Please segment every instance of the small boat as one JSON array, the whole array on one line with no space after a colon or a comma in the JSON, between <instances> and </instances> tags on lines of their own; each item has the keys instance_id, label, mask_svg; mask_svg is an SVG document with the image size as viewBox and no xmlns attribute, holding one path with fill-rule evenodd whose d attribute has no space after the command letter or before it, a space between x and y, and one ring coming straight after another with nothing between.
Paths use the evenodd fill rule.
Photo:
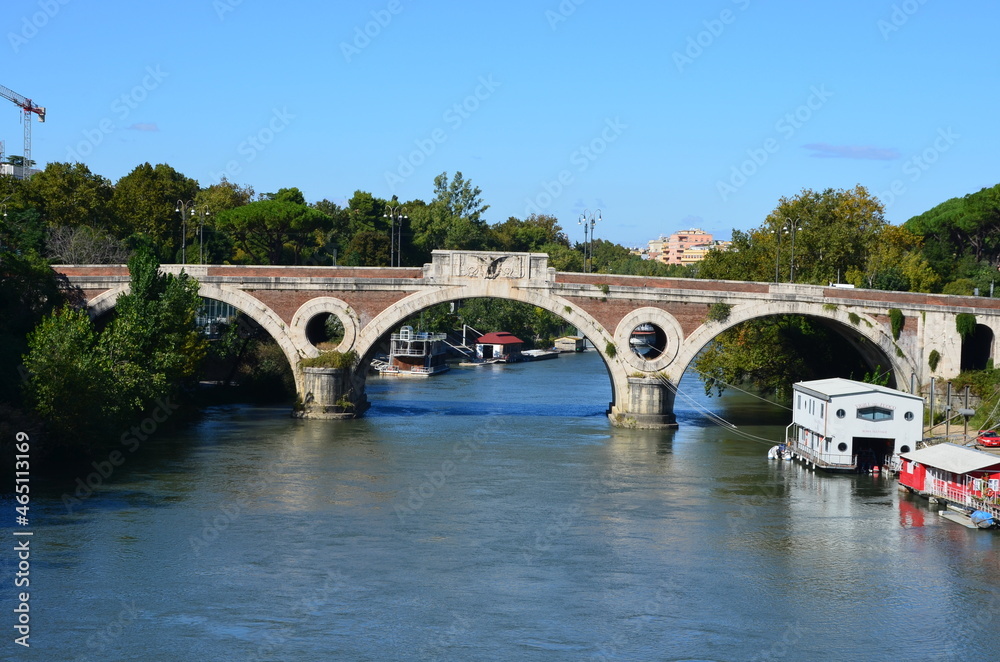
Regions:
<instances>
[{"instance_id":1,"label":"small boat","mask_svg":"<svg viewBox=\"0 0 1000 662\"><path fill-rule=\"evenodd\" d=\"M772 447L768 450L767 457L769 459L780 460L784 460L788 461L793 459L792 453L786 444L780 444Z\"/></svg>"},{"instance_id":2,"label":"small boat","mask_svg":"<svg viewBox=\"0 0 1000 662\"><path fill-rule=\"evenodd\" d=\"M644 323L636 327L630 336L629 343L632 349L641 356L645 356L650 353L655 351L656 337L656 331L654 326L648 323Z\"/></svg>"},{"instance_id":3,"label":"small boat","mask_svg":"<svg viewBox=\"0 0 1000 662\"><path fill-rule=\"evenodd\" d=\"M984 529L992 528L996 526L996 522L991 514L980 510L974 510L969 516L969 518L976 527Z\"/></svg>"},{"instance_id":4,"label":"small boat","mask_svg":"<svg viewBox=\"0 0 1000 662\"><path fill-rule=\"evenodd\" d=\"M528 350L523 350L521 353L525 360L530 361L538 361L558 358L559 352L554 350L536 349L532 349Z\"/></svg>"}]
</instances>

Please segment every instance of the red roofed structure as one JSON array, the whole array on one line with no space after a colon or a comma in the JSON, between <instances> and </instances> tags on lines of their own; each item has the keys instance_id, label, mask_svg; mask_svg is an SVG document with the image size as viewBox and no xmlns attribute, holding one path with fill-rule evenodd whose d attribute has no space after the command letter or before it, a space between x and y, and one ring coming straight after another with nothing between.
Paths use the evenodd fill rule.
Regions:
<instances>
[{"instance_id":1,"label":"red roofed structure","mask_svg":"<svg viewBox=\"0 0 1000 662\"><path fill-rule=\"evenodd\" d=\"M479 360L498 362L515 362L523 360L521 353L523 341L509 332L493 332L481 336L476 343L476 355Z\"/></svg>"}]
</instances>

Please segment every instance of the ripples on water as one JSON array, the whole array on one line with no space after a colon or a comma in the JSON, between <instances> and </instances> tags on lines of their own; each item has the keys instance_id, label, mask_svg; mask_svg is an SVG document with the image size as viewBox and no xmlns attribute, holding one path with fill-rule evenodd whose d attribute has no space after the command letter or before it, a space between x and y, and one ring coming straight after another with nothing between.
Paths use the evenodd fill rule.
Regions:
<instances>
[{"instance_id":1,"label":"ripples on water","mask_svg":"<svg viewBox=\"0 0 1000 662\"><path fill-rule=\"evenodd\" d=\"M185 660L589 660L735 660L996 659L999 650L993 621L976 622L976 614L994 614L998 594L996 536L943 522L921 501L900 495L890 479L812 474L796 464L767 462L766 445L782 436L788 412L743 396L706 399L698 382L686 379L681 387L697 404L678 399L679 430L643 431L612 429L605 416L611 385L595 353L536 364L460 369L428 380L372 379L368 387L373 407L364 419L351 422L293 421L282 408L227 407L211 410L195 428L177 438L156 440L75 513L66 515L57 498L32 502L39 510L32 569L33 647L18 659ZM704 406L738 426L736 430L719 427L701 415ZM12 556L2 556L9 577Z\"/></svg>"}]
</instances>

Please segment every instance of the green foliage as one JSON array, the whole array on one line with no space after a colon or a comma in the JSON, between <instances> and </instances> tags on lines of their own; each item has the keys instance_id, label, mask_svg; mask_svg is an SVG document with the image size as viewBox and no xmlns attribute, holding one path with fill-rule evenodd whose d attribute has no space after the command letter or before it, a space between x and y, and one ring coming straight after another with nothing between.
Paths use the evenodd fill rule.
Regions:
<instances>
[{"instance_id":1,"label":"green foliage","mask_svg":"<svg viewBox=\"0 0 1000 662\"><path fill-rule=\"evenodd\" d=\"M465 300L458 311L458 320L484 333L495 331L507 331L524 340L527 345L550 346L553 339L561 335L566 328L565 322L558 316L544 309L524 303L505 299L477 298Z\"/></svg>"},{"instance_id":2,"label":"green foliage","mask_svg":"<svg viewBox=\"0 0 1000 662\"><path fill-rule=\"evenodd\" d=\"M727 384L743 384L751 386L765 394L776 394L781 397L790 397L793 382L835 376L848 377L868 369L857 353L843 337L819 323L800 316L773 316L743 322L719 334L695 359L694 366L701 376L707 394L723 392Z\"/></svg>"},{"instance_id":3,"label":"green foliage","mask_svg":"<svg viewBox=\"0 0 1000 662\"><path fill-rule=\"evenodd\" d=\"M898 341L905 322L905 317L900 309L892 308L889 311L889 315L892 335L893 339Z\"/></svg>"},{"instance_id":4,"label":"green foliage","mask_svg":"<svg viewBox=\"0 0 1000 662\"><path fill-rule=\"evenodd\" d=\"M883 386L888 386L891 376L891 371L887 369L883 371L881 365L876 365L874 371L868 372L865 373L861 380L866 383Z\"/></svg>"},{"instance_id":5,"label":"green foliage","mask_svg":"<svg viewBox=\"0 0 1000 662\"><path fill-rule=\"evenodd\" d=\"M5 242L0 247L0 373L6 377L0 380L0 402L19 404L21 397L21 380L17 379L22 356L28 349L27 335L56 307L66 302L69 293L64 281L57 277L54 271L33 251L21 252L19 244Z\"/></svg>"},{"instance_id":6,"label":"green foliage","mask_svg":"<svg viewBox=\"0 0 1000 662\"><path fill-rule=\"evenodd\" d=\"M974 280L967 278L959 278L947 284L942 289L942 294L965 296L972 296L976 286Z\"/></svg>"},{"instance_id":7,"label":"green foliage","mask_svg":"<svg viewBox=\"0 0 1000 662\"><path fill-rule=\"evenodd\" d=\"M616 345L611 341L607 341L605 349L605 354L612 359L616 357L617 351Z\"/></svg>"},{"instance_id":8,"label":"green foliage","mask_svg":"<svg viewBox=\"0 0 1000 662\"><path fill-rule=\"evenodd\" d=\"M610 293L610 288L608 284L604 283L600 283L595 286L606 296Z\"/></svg>"},{"instance_id":9,"label":"green foliage","mask_svg":"<svg viewBox=\"0 0 1000 662\"><path fill-rule=\"evenodd\" d=\"M86 165L54 162L47 164L44 170L25 181L16 193L10 206L15 209L23 210L32 209L38 214L44 224L49 227L88 225L95 228L110 230L115 224L115 216L112 209L112 200L114 189L108 179L92 173Z\"/></svg>"},{"instance_id":10,"label":"green foliage","mask_svg":"<svg viewBox=\"0 0 1000 662\"><path fill-rule=\"evenodd\" d=\"M991 276L995 276L995 266L1000 258L1000 184L959 198L952 198L919 215L908 220L904 226L924 239L923 254L935 272L945 281L968 278L983 265L992 270ZM990 278L987 282L979 284L988 286Z\"/></svg>"},{"instance_id":11,"label":"green foliage","mask_svg":"<svg viewBox=\"0 0 1000 662\"><path fill-rule=\"evenodd\" d=\"M825 311L834 312L838 310L838 306L837 304L829 303L824 303L823 308Z\"/></svg>"},{"instance_id":12,"label":"green foliage","mask_svg":"<svg viewBox=\"0 0 1000 662\"><path fill-rule=\"evenodd\" d=\"M731 250L710 252L699 266L698 277L705 278L762 281L773 281L777 270L779 281L789 280L794 270L794 282L821 284L836 282L850 270L863 272L887 229L882 204L861 185L849 190L829 189L819 192L806 189L793 198L781 198L777 206L759 228L746 232L734 231Z\"/></svg>"},{"instance_id":13,"label":"green foliage","mask_svg":"<svg viewBox=\"0 0 1000 662\"><path fill-rule=\"evenodd\" d=\"M354 368L358 360L357 354L352 350L347 352L333 351L322 352L319 356L305 359L302 359L300 363L301 367L325 368L349 370Z\"/></svg>"},{"instance_id":14,"label":"green foliage","mask_svg":"<svg viewBox=\"0 0 1000 662\"><path fill-rule=\"evenodd\" d=\"M708 321L722 323L728 321L733 305L723 302L715 302L709 306L709 310L707 316Z\"/></svg>"},{"instance_id":15,"label":"green foliage","mask_svg":"<svg viewBox=\"0 0 1000 662\"><path fill-rule=\"evenodd\" d=\"M963 340L975 333L977 322L975 314L969 313L958 313L956 316L956 329Z\"/></svg>"},{"instance_id":16,"label":"green foliage","mask_svg":"<svg viewBox=\"0 0 1000 662\"><path fill-rule=\"evenodd\" d=\"M28 352L24 358L29 377L27 388L28 401L35 413L45 420L52 436L63 442L65 448L80 453L88 451L92 443L113 428L116 421L122 420L119 404L109 397L115 390L115 368L108 356L99 346L97 333L85 311L64 307L45 317L27 337Z\"/></svg>"},{"instance_id":17,"label":"green foliage","mask_svg":"<svg viewBox=\"0 0 1000 662\"><path fill-rule=\"evenodd\" d=\"M851 324L857 326L861 321L861 317L854 312L850 312L848 316L849 320Z\"/></svg>"},{"instance_id":18,"label":"green foliage","mask_svg":"<svg viewBox=\"0 0 1000 662\"><path fill-rule=\"evenodd\" d=\"M185 276L162 275L158 273L158 263L150 250L140 250L130 259L131 292L118 298L115 317L100 338L86 313L65 308L45 318L29 336L25 363L28 373L28 392L35 412L47 421L54 436L68 448L85 451L100 441L108 441L107 431L123 426L136 415L155 406L161 399L179 395L185 386L191 384L206 350L206 342L195 326L195 315L201 304L196 283Z\"/></svg>"},{"instance_id":19,"label":"green foliage","mask_svg":"<svg viewBox=\"0 0 1000 662\"><path fill-rule=\"evenodd\" d=\"M177 203L192 201L199 189L197 182L185 176L166 164L151 165L145 162L115 183L111 205L119 235L145 238L159 260L173 262L179 258L178 252L182 244L182 229L187 231L186 244L195 245L195 232L198 227L189 221L185 229Z\"/></svg>"},{"instance_id":20,"label":"green foliage","mask_svg":"<svg viewBox=\"0 0 1000 662\"><path fill-rule=\"evenodd\" d=\"M298 262L326 243L325 230L329 229L332 221L324 214L306 205L284 200L275 199L258 201L222 212L216 218L216 227L230 236L237 250L234 260L241 263L258 264L285 264Z\"/></svg>"},{"instance_id":21,"label":"green foliage","mask_svg":"<svg viewBox=\"0 0 1000 662\"><path fill-rule=\"evenodd\" d=\"M938 365L940 360L941 356L938 350L934 349L929 353L928 358L928 364L932 372L936 371Z\"/></svg>"}]
</instances>

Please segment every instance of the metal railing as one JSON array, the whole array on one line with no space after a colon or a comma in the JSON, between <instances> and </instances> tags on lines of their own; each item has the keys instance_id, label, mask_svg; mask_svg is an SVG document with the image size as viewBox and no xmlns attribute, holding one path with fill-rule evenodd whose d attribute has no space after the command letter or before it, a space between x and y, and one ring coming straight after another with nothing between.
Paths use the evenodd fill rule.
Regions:
<instances>
[{"instance_id":1,"label":"metal railing","mask_svg":"<svg viewBox=\"0 0 1000 662\"><path fill-rule=\"evenodd\" d=\"M957 487L947 481L931 478L926 482L925 489L928 495L938 497L959 505L990 513L994 518L1000 518L1000 504L998 504L998 497L977 497L969 486Z\"/></svg>"}]
</instances>

